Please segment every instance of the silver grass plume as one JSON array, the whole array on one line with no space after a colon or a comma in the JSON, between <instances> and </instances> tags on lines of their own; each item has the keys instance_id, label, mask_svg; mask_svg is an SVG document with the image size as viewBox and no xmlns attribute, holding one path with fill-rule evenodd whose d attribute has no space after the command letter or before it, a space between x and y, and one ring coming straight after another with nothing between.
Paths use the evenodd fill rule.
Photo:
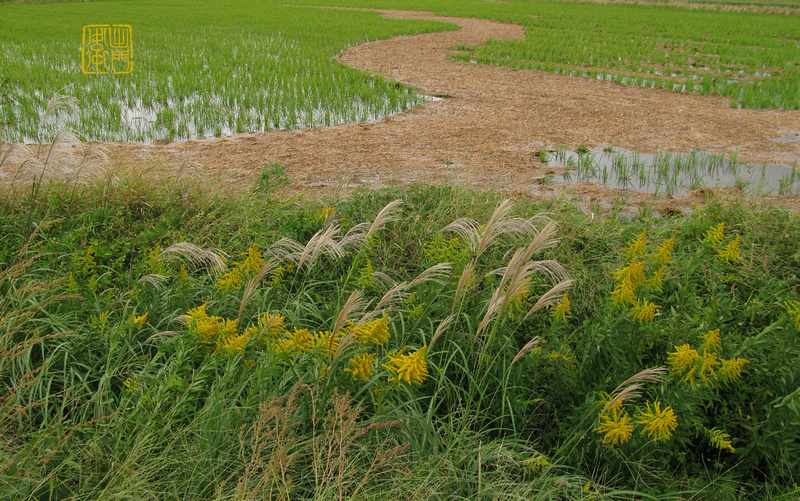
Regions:
<instances>
[{"instance_id":1,"label":"silver grass plume","mask_svg":"<svg viewBox=\"0 0 800 501\"><path fill-rule=\"evenodd\" d=\"M194 244L186 242L179 242L163 250L157 259L167 261L180 261L194 269L206 268L210 275L214 276L223 271L226 267L226 253L218 249L203 249Z\"/></svg>"}]
</instances>

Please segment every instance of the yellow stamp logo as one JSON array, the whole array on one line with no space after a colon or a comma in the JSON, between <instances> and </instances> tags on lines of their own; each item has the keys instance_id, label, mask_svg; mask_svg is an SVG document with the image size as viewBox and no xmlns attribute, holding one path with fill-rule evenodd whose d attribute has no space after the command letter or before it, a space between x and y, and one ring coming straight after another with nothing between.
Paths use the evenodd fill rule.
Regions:
<instances>
[{"instance_id":1,"label":"yellow stamp logo","mask_svg":"<svg viewBox=\"0 0 800 501\"><path fill-rule=\"evenodd\" d=\"M130 25L88 25L83 28L82 63L82 72L86 74L123 74L132 72L132 29Z\"/></svg>"}]
</instances>

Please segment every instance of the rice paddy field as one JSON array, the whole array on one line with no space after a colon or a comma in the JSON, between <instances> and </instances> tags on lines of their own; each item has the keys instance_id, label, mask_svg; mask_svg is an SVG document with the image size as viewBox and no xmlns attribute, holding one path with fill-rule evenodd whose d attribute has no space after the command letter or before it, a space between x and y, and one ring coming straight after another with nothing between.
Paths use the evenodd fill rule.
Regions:
<instances>
[{"instance_id":1,"label":"rice paddy field","mask_svg":"<svg viewBox=\"0 0 800 501\"><path fill-rule=\"evenodd\" d=\"M3 6L4 29L0 34L0 74L16 77L2 86L14 104L3 105L0 116L9 140L38 142L44 128L53 131L63 125L79 130L86 140L150 141L160 139L189 139L241 132L306 127L367 120L402 111L426 99L406 87L336 65L331 58L351 44L403 34L456 28L433 22L383 19L373 12L347 12L285 5L274 2L239 2L222 10L213 2L162 3L113 1ZM479 47L454 47L453 59L575 75L633 85L726 96L733 107L800 109L800 55L795 15L626 5L590 5L577 3L454 1L409 1L393 2L326 2L330 5L431 10L442 15L482 17L524 25L527 35L523 40L490 41ZM136 71L115 75L81 74L81 28L90 23L134 25L132 63ZM42 124L48 100L56 93L74 96L80 104L79 117L58 116ZM789 0L778 5L800 7L799 3Z\"/></svg>"},{"instance_id":2,"label":"rice paddy field","mask_svg":"<svg viewBox=\"0 0 800 501\"><path fill-rule=\"evenodd\" d=\"M350 45L405 34L453 29L449 23L381 18L373 12L286 6L272 1L207 2L108 2L0 3L0 173L14 162L34 174L0 179L0 500L174 499L249 500L519 499L796 500L800 490L800 212L772 203L798 190L796 169L780 175L775 186L762 185L766 165L749 177L736 157L696 151L652 155L617 149L539 150L539 161L564 166L558 183L571 177L650 190L659 198L731 174L736 191L712 190L692 209L659 215L643 204L632 217L617 203L579 208L566 196L537 201L450 185L419 184L316 193L288 191L293 181L284 165L269 161L253 183L237 186L177 171L146 177L127 165L112 165L104 151L86 139L139 142L184 139L359 121L400 112L428 98L399 83L339 65L332 58ZM524 25L528 38L452 48L452 58L686 92L722 94L734 107L798 109L799 2L695 2L691 6L530 2L341 0L332 5L433 10L443 14L510 21ZM134 72L102 75L81 72L81 29L89 23L131 25Z\"/></svg>"}]
</instances>

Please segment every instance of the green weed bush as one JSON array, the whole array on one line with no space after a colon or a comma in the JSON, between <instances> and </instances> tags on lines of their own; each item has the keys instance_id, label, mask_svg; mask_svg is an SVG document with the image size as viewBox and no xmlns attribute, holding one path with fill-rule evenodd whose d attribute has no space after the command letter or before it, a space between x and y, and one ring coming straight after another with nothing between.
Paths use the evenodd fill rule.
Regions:
<instances>
[{"instance_id":1,"label":"green weed bush","mask_svg":"<svg viewBox=\"0 0 800 501\"><path fill-rule=\"evenodd\" d=\"M618 221L612 217L593 221L557 201L545 207L509 203L498 198L427 186L359 193L329 206L304 201L298 206L248 191L235 201L169 188L159 192L126 180L119 186L73 198L57 184L46 185L34 201L21 197L4 201L0 277L3 394L0 493L7 498L69 497L86 499L117 495L227 499L257 496L288 499L360 496L382 500L388 493L471 498L624 497L626 492L776 497L793 495L797 466L798 300L796 294L800 222L794 213L734 200L711 203L685 219ZM29 218L35 230L27 241L21 232Z\"/></svg>"}]
</instances>

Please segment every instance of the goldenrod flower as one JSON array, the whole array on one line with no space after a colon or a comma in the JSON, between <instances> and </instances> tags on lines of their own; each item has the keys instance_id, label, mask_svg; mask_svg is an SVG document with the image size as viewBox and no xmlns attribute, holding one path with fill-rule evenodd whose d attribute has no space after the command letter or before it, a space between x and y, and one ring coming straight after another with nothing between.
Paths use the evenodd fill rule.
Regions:
<instances>
[{"instance_id":1,"label":"goldenrod flower","mask_svg":"<svg viewBox=\"0 0 800 501\"><path fill-rule=\"evenodd\" d=\"M66 289L70 292L78 292L79 289L77 281L75 280L73 272L70 272L68 276L67 284L66 285Z\"/></svg>"},{"instance_id":2,"label":"goldenrod flower","mask_svg":"<svg viewBox=\"0 0 800 501\"><path fill-rule=\"evenodd\" d=\"M190 329L198 334L200 342L206 344L216 344L221 334L228 335L232 332L236 333L237 321L232 322L219 317L206 315L206 302L202 305L190 310L183 317Z\"/></svg>"},{"instance_id":3,"label":"goldenrod flower","mask_svg":"<svg viewBox=\"0 0 800 501\"><path fill-rule=\"evenodd\" d=\"M247 332L238 335L235 331L224 337L220 337L220 340L218 344L218 350L232 354L240 354L244 353L249 336Z\"/></svg>"},{"instance_id":4,"label":"goldenrod flower","mask_svg":"<svg viewBox=\"0 0 800 501\"><path fill-rule=\"evenodd\" d=\"M642 232L636 240L629 242L625 252L629 259L632 260L644 254L646 243L646 229L642 231Z\"/></svg>"},{"instance_id":5,"label":"goldenrod flower","mask_svg":"<svg viewBox=\"0 0 800 501\"><path fill-rule=\"evenodd\" d=\"M800 302L791 300L786 300L785 304L787 311L794 321L796 329L800 330Z\"/></svg>"},{"instance_id":6,"label":"goldenrod flower","mask_svg":"<svg viewBox=\"0 0 800 501\"><path fill-rule=\"evenodd\" d=\"M181 268L179 272L176 277L176 281L179 289L184 289L188 288L191 284L189 277L188 270L185 264L181 264Z\"/></svg>"},{"instance_id":7,"label":"goldenrod flower","mask_svg":"<svg viewBox=\"0 0 800 501\"><path fill-rule=\"evenodd\" d=\"M655 272L651 278L646 281L646 286L653 290L661 290L663 281L663 277L665 270L666 266L663 266Z\"/></svg>"},{"instance_id":8,"label":"goldenrod flower","mask_svg":"<svg viewBox=\"0 0 800 501\"><path fill-rule=\"evenodd\" d=\"M737 450L732 446L731 437L723 430L715 428L706 431L711 444L719 449L723 450L727 450L733 453Z\"/></svg>"},{"instance_id":9,"label":"goldenrod flower","mask_svg":"<svg viewBox=\"0 0 800 501\"><path fill-rule=\"evenodd\" d=\"M287 337L279 341L276 350L278 353L283 352L292 355L300 354L311 350L314 346L314 340L312 334L306 329L299 330L295 327L292 333L287 333Z\"/></svg>"},{"instance_id":10,"label":"goldenrod flower","mask_svg":"<svg viewBox=\"0 0 800 501\"><path fill-rule=\"evenodd\" d=\"M333 356L337 349L339 344L339 334L335 335L328 331L321 331L312 333L313 345L313 350L319 353L324 357Z\"/></svg>"},{"instance_id":11,"label":"goldenrod flower","mask_svg":"<svg viewBox=\"0 0 800 501\"><path fill-rule=\"evenodd\" d=\"M129 316L128 320L132 325L132 326L138 330L141 329L148 316L148 313L143 314L145 315L137 316L134 312Z\"/></svg>"},{"instance_id":12,"label":"goldenrod flower","mask_svg":"<svg viewBox=\"0 0 800 501\"><path fill-rule=\"evenodd\" d=\"M729 360L720 359L721 365L717 377L719 380L729 382L737 379L741 374L744 365L750 361L742 358L736 358Z\"/></svg>"},{"instance_id":13,"label":"goldenrod flower","mask_svg":"<svg viewBox=\"0 0 800 501\"><path fill-rule=\"evenodd\" d=\"M73 267L78 271L84 275L89 275L93 273L96 268L94 247L93 244L88 247L84 253L76 252L72 258Z\"/></svg>"},{"instance_id":14,"label":"goldenrod flower","mask_svg":"<svg viewBox=\"0 0 800 501\"><path fill-rule=\"evenodd\" d=\"M103 333L108 324L108 318L110 314L109 309L97 315L92 315L89 320L89 326L92 331L99 333Z\"/></svg>"},{"instance_id":15,"label":"goldenrod flower","mask_svg":"<svg viewBox=\"0 0 800 501\"><path fill-rule=\"evenodd\" d=\"M634 303L635 301L635 296L632 282L630 276L626 276L615 290L611 294L611 301L614 306L621 308Z\"/></svg>"},{"instance_id":16,"label":"goldenrod flower","mask_svg":"<svg viewBox=\"0 0 800 501\"><path fill-rule=\"evenodd\" d=\"M701 362L699 363L698 376L704 381L709 382L711 378L716 380L716 373L715 368L720 364L717 353L713 352L703 353Z\"/></svg>"},{"instance_id":17,"label":"goldenrod flower","mask_svg":"<svg viewBox=\"0 0 800 501\"><path fill-rule=\"evenodd\" d=\"M700 346L700 350L704 353L711 352L717 352L721 346L720 333L720 329L716 329L703 334L702 337L703 341Z\"/></svg>"},{"instance_id":18,"label":"goldenrod flower","mask_svg":"<svg viewBox=\"0 0 800 501\"><path fill-rule=\"evenodd\" d=\"M350 360L351 368L345 368L343 372L349 372L354 379L359 379L365 381L373 374L374 360L376 356L375 352L370 354L355 354Z\"/></svg>"},{"instance_id":19,"label":"goldenrod flower","mask_svg":"<svg viewBox=\"0 0 800 501\"><path fill-rule=\"evenodd\" d=\"M714 247L718 247L722 242L724 231L725 222L721 222L716 227L709 229L706 233L704 237L704 242Z\"/></svg>"},{"instance_id":20,"label":"goldenrod flower","mask_svg":"<svg viewBox=\"0 0 800 501\"><path fill-rule=\"evenodd\" d=\"M280 285L284 278L285 274L293 272L295 270L295 266L293 262L288 262L284 265L280 266L273 271L271 275L272 277L271 285L274 287Z\"/></svg>"},{"instance_id":21,"label":"goldenrod flower","mask_svg":"<svg viewBox=\"0 0 800 501\"><path fill-rule=\"evenodd\" d=\"M654 262L662 268L670 263L672 259L672 251L674 247L675 237L673 236L668 240L659 245L658 249L656 253L653 258Z\"/></svg>"},{"instance_id":22,"label":"goldenrod flower","mask_svg":"<svg viewBox=\"0 0 800 501\"><path fill-rule=\"evenodd\" d=\"M691 382L693 384L694 373L696 369L697 362L702 358L697 351L691 348L689 344L685 344L681 346L675 346L676 351L668 354L668 363L672 368L672 370L682 375L682 380Z\"/></svg>"},{"instance_id":23,"label":"goldenrod flower","mask_svg":"<svg viewBox=\"0 0 800 501\"><path fill-rule=\"evenodd\" d=\"M404 349L399 352L388 355L389 363L382 366L396 375L389 379L389 383L396 381L399 386L405 381L407 385L414 384L421 385L428 376L427 366L425 356L426 346L424 346L417 351L407 354L403 354Z\"/></svg>"},{"instance_id":24,"label":"goldenrod flower","mask_svg":"<svg viewBox=\"0 0 800 501\"><path fill-rule=\"evenodd\" d=\"M253 244L245 253L241 254L247 257L241 264L235 262L241 273L245 275L259 271L264 262L260 252L259 252L259 244Z\"/></svg>"},{"instance_id":25,"label":"goldenrod flower","mask_svg":"<svg viewBox=\"0 0 800 501\"><path fill-rule=\"evenodd\" d=\"M656 401L651 409L650 402L646 402L647 411L640 411L636 422L645 426L641 433L643 435L648 435L657 442L668 440L677 426L677 418L672 408L668 406L661 410L661 403Z\"/></svg>"},{"instance_id":26,"label":"goldenrod flower","mask_svg":"<svg viewBox=\"0 0 800 501\"><path fill-rule=\"evenodd\" d=\"M215 342L216 350L226 350L234 348L238 352L243 352L247 337L246 333L241 335L244 339L234 339L240 337L238 330L238 319L231 320L218 317L211 317L217 319L215 338L210 339L209 342ZM241 351L238 351L238 345L241 345Z\"/></svg>"},{"instance_id":27,"label":"goldenrod flower","mask_svg":"<svg viewBox=\"0 0 800 501\"><path fill-rule=\"evenodd\" d=\"M739 262L740 258L739 248L740 246L741 237L737 237L723 248L718 250L717 255L718 258L727 262L727 263L734 264Z\"/></svg>"},{"instance_id":28,"label":"goldenrod flower","mask_svg":"<svg viewBox=\"0 0 800 501\"><path fill-rule=\"evenodd\" d=\"M234 267L218 279L216 285L217 289L225 291L231 291L237 289L244 284L244 277L238 267Z\"/></svg>"},{"instance_id":29,"label":"goldenrod flower","mask_svg":"<svg viewBox=\"0 0 800 501\"><path fill-rule=\"evenodd\" d=\"M325 207L318 211L315 216L315 220L318 222L323 223L329 220L330 217L332 216L336 209L336 207Z\"/></svg>"},{"instance_id":30,"label":"goldenrod flower","mask_svg":"<svg viewBox=\"0 0 800 501\"><path fill-rule=\"evenodd\" d=\"M618 283L623 283L626 279L630 281L630 285L632 289L636 289L640 287L644 284L644 272L645 262L636 259L624 267L614 272L615 278Z\"/></svg>"},{"instance_id":31,"label":"goldenrod flower","mask_svg":"<svg viewBox=\"0 0 800 501\"><path fill-rule=\"evenodd\" d=\"M556 320L565 321L570 315L571 305L568 296L568 294L564 294L560 302L554 306L551 312L551 316Z\"/></svg>"},{"instance_id":32,"label":"goldenrod flower","mask_svg":"<svg viewBox=\"0 0 800 501\"><path fill-rule=\"evenodd\" d=\"M363 343L383 344L390 338L390 334L388 330L388 314L383 317L358 326L350 322L344 331L353 333Z\"/></svg>"},{"instance_id":33,"label":"goldenrod flower","mask_svg":"<svg viewBox=\"0 0 800 501\"><path fill-rule=\"evenodd\" d=\"M276 314L274 315L267 312L259 315L256 322L247 329L248 337L254 337L258 336L261 342L265 343L272 339L276 338L286 331L284 324L285 317Z\"/></svg>"},{"instance_id":34,"label":"goldenrod flower","mask_svg":"<svg viewBox=\"0 0 800 501\"><path fill-rule=\"evenodd\" d=\"M621 405L621 402L617 402L617 404L609 408L605 413L601 414L601 424L594 430L604 435L603 442L615 446L626 443L632 436L634 428L631 418Z\"/></svg>"},{"instance_id":35,"label":"goldenrod flower","mask_svg":"<svg viewBox=\"0 0 800 501\"><path fill-rule=\"evenodd\" d=\"M523 462L532 473L536 473L540 469L548 467L552 465L543 454L539 453L534 453L532 457L528 459Z\"/></svg>"},{"instance_id":36,"label":"goldenrod flower","mask_svg":"<svg viewBox=\"0 0 800 501\"><path fill-rule=\"evenodd\" d=\"M655 315L656 310L661 308L661 307L645 300L637 300L636 303L631 310L629 314L633 320L644 323L653 320Z\"/></svg>"}]
</instances>

